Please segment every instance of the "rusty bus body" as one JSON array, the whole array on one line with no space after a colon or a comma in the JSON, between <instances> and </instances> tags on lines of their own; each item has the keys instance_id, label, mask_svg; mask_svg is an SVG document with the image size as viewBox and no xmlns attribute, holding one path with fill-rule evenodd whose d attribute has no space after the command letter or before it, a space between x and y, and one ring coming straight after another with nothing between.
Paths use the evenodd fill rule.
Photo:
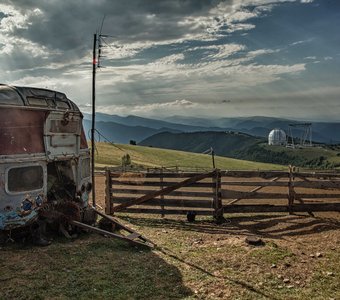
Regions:
<instances>
[{"instance_id":1,"label":"rusty bus body","mask_svg":"<svg viewBox=\"0 0 340 300\"><path fill-rule=\"evenodd\" d=\"M81 207L87 207L88 198L91 190L90 161L89 151L83 129L82 122L83 117L78 107L62 93L45 89L0 85L0 232L14 229L29 225L37 220L39 209L47 203L57 202L62 199L78 199Z\"/></svg>"}]
</instances>

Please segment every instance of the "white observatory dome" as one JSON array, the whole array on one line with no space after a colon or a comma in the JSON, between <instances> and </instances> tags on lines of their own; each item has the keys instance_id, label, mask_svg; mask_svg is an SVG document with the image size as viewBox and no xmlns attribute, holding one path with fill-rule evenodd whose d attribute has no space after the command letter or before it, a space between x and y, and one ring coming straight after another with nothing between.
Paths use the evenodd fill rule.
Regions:
<instances>
[{"instance_id":1,"label":"white observatory dome","mask_svg":"<svg viewBox=\"0 0 340 300\"><path fill-rule=\"evenodd\" d=\"M274 129L269 133L268 140L268 144L271 145L286 145L287 143L286 134L283 130L279 129Z\"/></svg>"}]
</instances>

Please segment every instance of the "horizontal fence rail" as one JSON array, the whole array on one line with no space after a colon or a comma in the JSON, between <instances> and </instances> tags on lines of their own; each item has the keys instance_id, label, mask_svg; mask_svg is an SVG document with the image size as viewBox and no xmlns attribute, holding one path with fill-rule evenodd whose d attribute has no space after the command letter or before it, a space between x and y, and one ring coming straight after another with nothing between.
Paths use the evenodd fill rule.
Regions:
<instances>
[{"instance_id":1,"label":"horizontal fence rail","mask_svg":"<svg viewBox=\"0 0 340 300\"><path fill-rule=\"evenodd\" d=\"M211 215L217 218L222 217L224 213L292 212L306 212L310 213L320 211L340 211L340 173L331 172L296 172L292 167L287 171L224 171L216 170L204 173L194 172L170 172L161 170L150 172L119 172L108 169L105 171L106 181L106 213L111 214L122 211L132 213L159 214L163 216L167 214L178 215L192 213L199 215Z\"/></svg>"}]
</instances>

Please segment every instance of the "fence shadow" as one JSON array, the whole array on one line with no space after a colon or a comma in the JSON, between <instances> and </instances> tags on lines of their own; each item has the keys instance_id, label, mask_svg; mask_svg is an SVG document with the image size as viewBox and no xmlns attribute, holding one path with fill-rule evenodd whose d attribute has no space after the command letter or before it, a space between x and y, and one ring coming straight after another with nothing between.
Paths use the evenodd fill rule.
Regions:
<instances>
[{"instance_id":1,"label":"fence shadow","mask_svg":"<svg viewBox=\"0 0 340 300\"><path fill-rule=\"evenodd\" d=\"M192 223L187 222L184 218L180 219L178 217L174 218L161 218L126 215L118 216L134 225L163 229L173 229L206 233L211 234L247 235L258 235L269 238L276 239L292 236L302 236L339 229L340 227L340 221L335 219L319 218L302 215L286 215L280 214L270 215L263 214L259 215L236 215L228 216L225 223L218 225L212 219L198 220Z\"/></svg>"}]
</instances>

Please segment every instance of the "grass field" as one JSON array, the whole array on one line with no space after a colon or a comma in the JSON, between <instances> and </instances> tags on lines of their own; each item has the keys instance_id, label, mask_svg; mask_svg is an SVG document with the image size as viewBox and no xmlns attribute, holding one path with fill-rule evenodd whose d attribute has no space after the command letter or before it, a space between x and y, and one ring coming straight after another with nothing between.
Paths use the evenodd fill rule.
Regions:
<instances>
[{"instance_id":1,"label":"grass field","mask_svg":"<svg viewBox=\"0 0 340 300\"><path fill-rule=\"evenodd\" d=\"M187 299L328 299L339 299L340 251L339 223L323 219L297 216L271 215L244 216L240 215L228 216L228 223L218 226L209 218L200 218L194 223L188 223L182 218L164 218L141 215L135 216L121 215L121 219L156 243L159 248L151 251L146 249L131 247L119 241L86 233L72 242L58 237L49 247L39 248L26 244L8 244L0 249L0 299ZM258 235L264 240L265 245L260 247L248 246L244 240L246 235Z\"/></svg>"},{"instance_id":2,"label":"grass field","mask_svg":"<svg viewBox=\"0 0 340 300\"><path fill-rule=\"evenodd\" d=\"M108 143L97 143L96 146L97 150L96 155L96 167L113 166L117 166L121 165L121 159L124 154L129 154L133 165L148 167L173 167L177 166L181 168L189 168L193 169L198 168L204 168L208 169L212 168L212 159L210 155L192 153L188 152L161 149L134 145L118 145L114 146ZM229 158L216 156L215 161L217 168L229 170L233 169L244 170L254 170L259 169L274 170L285 169L285 167L280 165L253 162Z\"/></svg>"},{"instance_id":3,"label":"grass field","mask_svg":"<svg viewBox=\"0 0 340 300\"><path fill-rule=\"evenodd\" d=\"M132 247L121 241L86 233L71 241L60 237L54 237L53 244L45 248L35 247L28 242L8 243L0 247L0 299L160 299L257 299L298 299L302 300L317 299L340 299L340 228L339 213L320 214L315 217L281 214L241 214L225 215L227 223L216 225L211 217L201 217L192 223L188 223L185 217L175 217L163 218L157 215L131 215L120 213L119 219L158 245L154 250ZM211 167L211 160L209 156L182 152L127 145L118 145L121 149L108 144L98 143L98 165L120 165L122 155L129 153L134 164L155 167L164 166ZM217 158L217 167L228 169L279 169L283 166L254 163L225 158ZM96 176L97 201L104 207L105 181L104 176ZM259 236L265 243L261 246L249 246L245 241L245 236Z\"/></svg>"}]
</instances>

